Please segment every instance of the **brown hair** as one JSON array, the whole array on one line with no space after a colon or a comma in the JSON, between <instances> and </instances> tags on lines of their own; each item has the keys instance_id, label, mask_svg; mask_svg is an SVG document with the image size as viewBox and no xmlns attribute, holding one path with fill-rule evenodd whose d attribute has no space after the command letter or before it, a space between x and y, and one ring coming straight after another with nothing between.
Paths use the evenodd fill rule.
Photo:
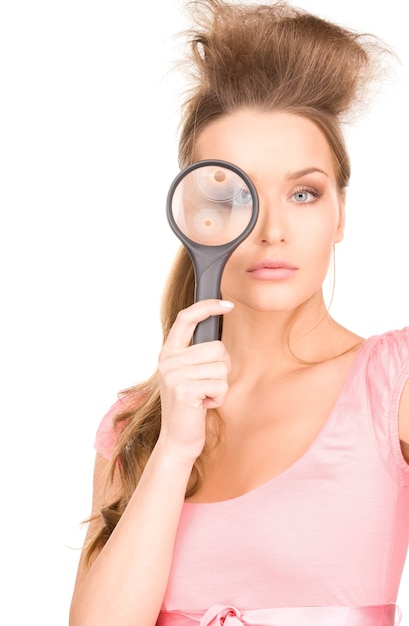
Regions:
<instances>
[{"instance_id":1,"label":"brown hair","mask_svg":"<svg viewBox=\"0 0 409 626\"><path fill-rule=\"evenodd\" d=\"M363 110L374 74L383 67L382 59L388 48L372 36L362 35L281 2L266 5L229 3L222 0L192 0L186 5L194 26L185 35L191 49L184 62L191 85L182 105L179 150L179 163L182 168L195 160L195 143L199 135L209 123L238 109L249 108L268 112L279 111L304 116L318 125L327 138L334 157L339 193L343 194L350 177L350 163L343 136L342 123L350 118L353 112ZM111 477L118 468L122 482L122 492L116 501L108 503L101 513L101 529L88 548L88 557L103 546L128 503L159 435L161 420L161 408L157 371L144 383L120 393L124 408L115 416L114 427L118 429L117 441L111 460ZM176 259L163 295L162 312L163 340L165 340L178 312L192 303L194 296L194 272L188 253L181 247ZM193 494L200 484L206 448L193 467L187 495Z\"/></svg>"}]
</instances>

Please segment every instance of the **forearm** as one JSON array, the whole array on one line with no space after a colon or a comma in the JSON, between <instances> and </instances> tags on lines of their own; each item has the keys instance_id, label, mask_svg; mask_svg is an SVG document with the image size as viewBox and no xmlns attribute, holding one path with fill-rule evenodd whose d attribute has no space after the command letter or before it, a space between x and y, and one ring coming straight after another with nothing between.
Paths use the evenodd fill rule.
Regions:
<instances>
[{"instance_id":1,"label":"forearm","mask_svg":"<svg viewBox=\"0 0 409 626\"><path fill-rule=\"evenodd\" d=\"M192 463L171 455L159 444L153 452L140 481L126 509L111 536L89 571L76 593L71 607L70 626L136 626L153 626L156 621L166 589L173 553L174 542L184 500L186 485L190 475Z\"/></svg>"}]
</instances>

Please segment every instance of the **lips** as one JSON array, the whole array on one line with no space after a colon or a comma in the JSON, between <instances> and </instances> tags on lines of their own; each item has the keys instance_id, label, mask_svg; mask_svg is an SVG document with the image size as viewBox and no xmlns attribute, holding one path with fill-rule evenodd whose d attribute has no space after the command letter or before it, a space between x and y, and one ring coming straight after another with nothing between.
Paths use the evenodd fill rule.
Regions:
<instances>
[{"instance_id":1,"label":"lips","mask_svg":"<svg viewBox=\"0 0 409 626\"><path fill-rule=\"evenodd\" d=\"M295 270L298 268L284 260L280 259L264 259L250 267L247 271L251 272L263 269L284 269Z\"/></svg>"},{"instance_id":2,"label":"lips","mask_svg":"<svg viewBox=\"0 0 409 626\"><path fill-rule=\"evenodd\" d=\"M277 281L283 281L292 278L298 270L298 268L285 260L281 259L263 259L250 267L247 271L252 277L258 280Z\"/></svg>"}]
</instances>

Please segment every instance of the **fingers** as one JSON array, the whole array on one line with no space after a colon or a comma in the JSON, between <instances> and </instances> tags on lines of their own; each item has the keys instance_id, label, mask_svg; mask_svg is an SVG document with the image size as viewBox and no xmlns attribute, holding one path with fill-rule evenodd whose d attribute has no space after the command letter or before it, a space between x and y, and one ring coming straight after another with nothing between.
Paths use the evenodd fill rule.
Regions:
<instances>
[{"instance_id":1,"label":"fingers","mask_svg":"<svg viewBox=\"0 0 409 626\"><path fill-rule=\"evenodd\" d=\"M166 343L169 348L184 348L190 345L194 331L198 323L213 315L222 315L231 311L234 305L231 302L223 300L204 300L198 302L183 310L179 313L175 322L168 336Z\"/></svg>"},{"instance_id":2,"label":"fingers","mask_svg":"<svg viewBox=\"0 0 409 626\"><path fill-rule=\"evenodd\" d=\"M163 371L173 367L177 364L181 367L186 367L190 365L197 365L224 361L229 358L223 342L217 341L203 343L186 347L172 347L167 341L161 351L159 357L159 364Z\"/></svg>"},{"instance_id":3,"label":"fingers","mask_svg":"<svg viewBox=\"0 0 409 626\"><path fill-rule=\"evenodd\" d=\"M184 348L173 349L166 347L162 350L159 365L160 378L166 383L166 389L172 389L176 400L182 404L193 406L201 406L204 398L213 398L215 406L219 406L227 390L227 379L231 369L231 361L223 343L215 341Z\"/></svg>"},{"instance_id":4,"label":"fingers","mask_svg":"<svg viewBox=\"0 0 409 626\"><path fill-rule=\"evenodd\" d=\"M164 441L191 458L196 458L203 448L206 435L206 409L221 407L228 391L228 378L231 367L230 357L223 343L217 340L191 345L192 335L197 324L211 315L220 315L232 310L232 304L217 300L207 300L198 302L184 310L178 315L159 356L159 377L161 397L162 417L161 436Z\"/></svg>"},{"instance_id":5,"label":"fingers","mask_svg":"<svg viewBox=\"0 0 409 626\"><path fill-rule=\"evenodd\" d=\"M168 352L164 356L159 366L161 378L166 384L167 389L171 389L176 400L182 404L193 406L201 405L195 400L202 400L207 397L212 397L219 406L219 398L225 395L227 388L227 381L230 370L230 357L221 342L216 342L212 345L206 345L204 350L196 350L192 348Z\"/></svg>"},{"instance_id":6,"label":"fingers","mask_svg":"<svg viewBox=\"0 0 409 626\"><path fill-rule=\"evenodd\" d=\"M227 380L217 379L211 380L196 380L186 385L186 381L179 381L174 388L175 404L180 407L189 407L193 409L214 408L220 407L222 404L228 389L228 384Z\"/></svg>"}]
</instances>

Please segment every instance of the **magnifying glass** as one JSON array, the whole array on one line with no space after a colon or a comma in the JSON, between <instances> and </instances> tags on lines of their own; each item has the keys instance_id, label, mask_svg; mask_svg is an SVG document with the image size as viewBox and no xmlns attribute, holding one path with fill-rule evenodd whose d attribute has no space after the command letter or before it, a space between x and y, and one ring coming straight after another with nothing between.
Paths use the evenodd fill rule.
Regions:
<instances>
[{"instance_id":1,"label":"magnifying glass","mask_svg":"<svg viewBox=\"0 0 409 626\"><path fill-rule=\"evenodd\" d=\"M253 229L257 220L259 206L257 193L253 183L244 171L233 164L220 160L203 160L194 163L182 170L171 184L167 199L167 217L171 228L184 245L192 260L195 273L195 301L206 299L220 298L220 288L222 272L230 255ZM193 344L219 339L219 316L212 316L198 324L193 336Z\"/></svg>"}]
</instances>

